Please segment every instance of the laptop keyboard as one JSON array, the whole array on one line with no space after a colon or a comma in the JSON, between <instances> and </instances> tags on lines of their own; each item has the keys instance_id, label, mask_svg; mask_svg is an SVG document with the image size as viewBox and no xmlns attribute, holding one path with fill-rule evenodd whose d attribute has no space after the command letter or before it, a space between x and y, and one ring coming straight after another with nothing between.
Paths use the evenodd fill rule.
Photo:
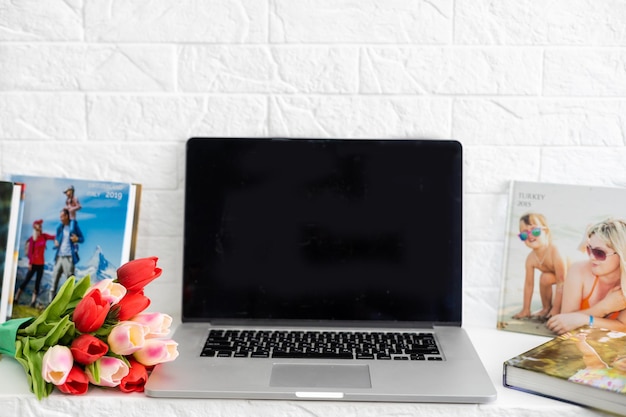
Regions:
<instances>
[{"instance_id":1,"label":"laptop keyboard","mask_svg":"<svg viewBox=\"0 0 626 417\"><path fill-rule=\"evenodd\" d=\"M443 360L433 333L391 332L344 332L322 331L274 331L252 330L211 330L200 355L205 357L244 358L294 358L339 359L388 360Z\"/></svg>"}]
</instances>

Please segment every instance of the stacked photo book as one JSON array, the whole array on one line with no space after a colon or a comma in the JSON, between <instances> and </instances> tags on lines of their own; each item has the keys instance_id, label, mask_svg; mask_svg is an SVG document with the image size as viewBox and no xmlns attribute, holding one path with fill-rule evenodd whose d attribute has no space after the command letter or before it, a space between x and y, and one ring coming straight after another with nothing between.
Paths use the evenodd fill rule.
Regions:
<instances>
[{"instance_id":1,"label":"stacked photo book","mask_svg":"<svg viewBox=\"0 0 626 417\"><path fill-rule=\"evenodd\" d=\"M510 186L509 205L506 228L502 283L497 325L500 330L548 336L553 339L504 362L503 386L626 415L626 188L556 184L513 181Z\"/></svg>"}]
</instances>

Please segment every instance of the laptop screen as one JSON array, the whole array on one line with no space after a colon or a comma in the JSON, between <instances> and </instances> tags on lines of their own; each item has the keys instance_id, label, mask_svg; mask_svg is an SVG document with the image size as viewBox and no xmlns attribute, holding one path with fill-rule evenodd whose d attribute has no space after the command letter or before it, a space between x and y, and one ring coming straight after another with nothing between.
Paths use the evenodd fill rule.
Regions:
<instances>
[{"instance_id":1,"label":"laptop screen","mask_svg":"<svg viewBox=\"0 0 626 417\"><path fill-rule=\"evenodd\" d=\"M462 289L462 151L459 142L438 140L392 140L193 138L187 142L186 158L183 293L183 321L204 321L217 319L327 321L460 324Z\"/></svg>"}]
</instances>

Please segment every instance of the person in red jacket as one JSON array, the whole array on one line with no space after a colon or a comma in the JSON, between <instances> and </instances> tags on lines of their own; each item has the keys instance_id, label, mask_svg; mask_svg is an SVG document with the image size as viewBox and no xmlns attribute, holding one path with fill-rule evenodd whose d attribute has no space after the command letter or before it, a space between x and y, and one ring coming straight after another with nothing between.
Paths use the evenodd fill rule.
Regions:
<instances>
[{"instance_id":1,"label":"person in red jacket","mask_svg":"<svg viewBox=\"0 0 626 417\"><path fill-rule=\"evenodd\" d=\"M30 306L34 306L39 293L41 281L43 276L45 260L44 255L47 241L56 239L54 235L48 234L42 232L42 226L43 220L37 220L33 222L33 235L27 239L25 248L27 256L29 260L28 272L23 283L20 286L15 297L15 302L17 303L21 294L32 278L36 273L35 288L31 299Z\"/></svg>"}]
</instances>

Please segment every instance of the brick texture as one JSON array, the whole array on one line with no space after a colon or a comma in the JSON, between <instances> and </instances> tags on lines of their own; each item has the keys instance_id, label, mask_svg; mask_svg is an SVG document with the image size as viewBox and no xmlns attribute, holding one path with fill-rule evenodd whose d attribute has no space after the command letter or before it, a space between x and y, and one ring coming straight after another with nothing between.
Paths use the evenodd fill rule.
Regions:
<instances>
[{"instance_id":1,"label":"brick texture","mask_svg":"<svg viewBox=\"0 0 626 417\"><path fill-rule=\"evenodd\" d=\"M626 1L622 0L522 0L236 0L82 0L0 1L0 173L40 174L140 182L144 187L137 256L159 255L164 277L148 290L155 309L180 317L177 295L181 291L182 195L185 139L192 136L375 137L404 138L418 137L459 139L465 146L465 323L494 327L499 296L508 184L511 179L626 187Z\"/></svg>"}]
</instances>

